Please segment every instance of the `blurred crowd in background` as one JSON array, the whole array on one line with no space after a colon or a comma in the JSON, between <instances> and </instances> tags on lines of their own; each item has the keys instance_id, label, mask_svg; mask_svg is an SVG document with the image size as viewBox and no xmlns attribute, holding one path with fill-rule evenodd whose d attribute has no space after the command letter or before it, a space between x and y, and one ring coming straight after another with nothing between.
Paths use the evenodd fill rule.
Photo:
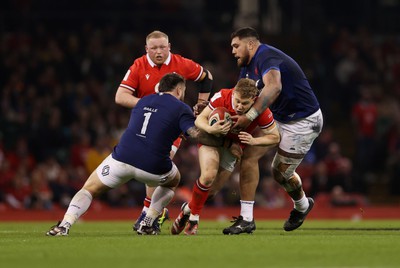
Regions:
<instances>
[{"instance_id":1,"label":"blurred crowd in background","mask_svg":"<svg viewBox=\"0 0 400 268\"><path fill-rule=\"evenodd\" d=\"M325 120L324 129L298 170L307 193L330 206L343 206L391 203L400 201L400 69L400 26L395 16L400 10L399 1L333 1L259 1L255 0L221 1L191 0L114 1L108 0L95 3L81 1L74 4L69 1L4 1L0 16L0 208L25 209L51 209L68 206L70 199L100 162L112 151L129 119L130 111L115 104L114 97L118 86L134 59L143 55L146 35L153 30L161 30L169 35L173 52L200 63L212 72L214 79L213 91L234 87L239 71L231 52L230 33L239 26L253 26L259 30L261 41L277 47L293 57L302 66L320 102ZM174 159L182 174L182 180L174 204L179 205L190 197L191 187L200 174L197 155L197 144L186 139ZM273 208L292 206L278 184L271 178L270 167L274 151L262 157L260 168L260 180L255 206ZM101 205L115 207L141 207L145 192L143 184L133 181L105 194L99 201ZM239 174L235 172L230 181L210 204L215 206L238 205L240 197L238 188ZM195 87L188 82L187 103L192 106L197 98Z\"/></svg>"}]
</instances>

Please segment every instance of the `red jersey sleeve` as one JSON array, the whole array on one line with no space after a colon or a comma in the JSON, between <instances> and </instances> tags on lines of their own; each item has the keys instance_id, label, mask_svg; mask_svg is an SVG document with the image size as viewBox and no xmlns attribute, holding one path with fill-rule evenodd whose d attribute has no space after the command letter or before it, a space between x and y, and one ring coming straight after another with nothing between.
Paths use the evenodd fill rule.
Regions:
<instances>
[{"instance_id":1,"label":"red jersey sleeve","mask_svg":"<svg viewBox=\"0 0 400 268\"><path fill-rule=\"evenodd\" d=\"M274 122L273 114L272 113L268 107L264 112L257 117L255 121L256 121L258 126L262 129L265 129L271 126Z\"/></svg>"},{"instance_id":2,"label":"red jersey sleeve","mask_svg":"<svg viewBox=\"0 0 400 268\"><path fill-rule=\"evenodd\" d=\"M143 57L136 59L132 65L131 65L120 84L120 86L126 88L135 92L139 85L139 74L140 74L144 67L142 61L143 63Z\"/></svg>"},{"instance_id":3,"label":"red jersey sleeve","mask_svg":"<svg viewBox=\"0 0 400 268\"><path fill-rule=\"evenodd\" d=\"M231 115L235 115L236 114L232 106L232 90L230 89L221 89L220 91L216 92L210 100L208 107L213 110L214 109L217 107L224 107L228 109Z\"/></svg>"},{"instance_id":4,"label":"red jersey sleeve","mask_svg":"<svg viewBox=\"0 0 400 268\"><path fill-rule=\"evenodd\" d=\"M199 80L203 72L203 67L199 64L178 54L173 54L171 65L176 67L178 69L177 73L181 74L186 80L197 81Z\"/></svg>"}]
</instances>

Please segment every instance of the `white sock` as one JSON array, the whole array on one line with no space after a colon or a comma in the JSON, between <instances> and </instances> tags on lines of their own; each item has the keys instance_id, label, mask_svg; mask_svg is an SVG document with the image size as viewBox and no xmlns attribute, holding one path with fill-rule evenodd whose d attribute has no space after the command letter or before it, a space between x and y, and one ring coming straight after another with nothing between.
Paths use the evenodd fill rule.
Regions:
<instances>
[{"instance_id":1,"label":"white sock","mask_svg":"<svg viewBox=\"0 0 400 268\"><path fill-rule=\"evenodd\" d=\"M158 215L162 212L163 208L167 206L170 202L174 196L175 192L169 188L161 186L157 186L152 196L152 201L150 205L149 209L153 209L158 212Z\"/></svg>"},{"instance_id":2,"label":"white sock","mask_svg":"<svg viewBox=\"0 0 400 268\"><path fill-rule=\"evenodd\" d=\"M159 214L155 209L149 208L146 213L146 215L144 219L144 220L148 226L152 226L152 225L154 221L159 215Z\"/></svg>"},{"instance_id":3,"label":"white sock","mask_svg":"<svg viewBox=\"0 0 400 268\"><path fill-rule=\"evenodd\" d=\"M191 210L189 206L189 202L183 209L183 214L186 215L187 215L191 213Z\"/></svg>"},{"instance_id":4,"label":"white sock","mask_svg":"<svg viewBox=\"0 0 400 268\"><path fill-rule=\"evenodd\" d=\"M60 226L63 226L69 223L69 225L73 225L88 209L91 203L93 198L91 194L86 190L82 189L76 193L72 199L67 210L61 223L60 222Z\"/></svg>"},{"instance_id":5,"label":"white sock","mask_svg":"<svg viewBox=\"0 0 400 268\"><path fill-rule=\"evenodd\" d=\"M190 214L189 221L197 221L198 223L199 219L199 215L196 215Z\"/></svg>"},{"instance_id":6,"label":"white sock","mask_svg":"<svg viewBox=\"0 0 400 268\"><path fill-rule=\"evenodd\" d=\"M254 201L246 201L240 200L241 206L241 210L240 214L246 222L247 221L252 221L253 219L253 213Z\"/></svg>"},{"instance_id":7,"label":"white sock","mask_svg":"<svg viewBox=\"0 0 400 268\"><path fill-rule=\"evenodd\" d=\"M308 209L309 205L308 199L305 194L302 198L296 201L295 199L294 202L294 208L299 211L301 212L305 212Z\"/></svg>"}]
</instances>

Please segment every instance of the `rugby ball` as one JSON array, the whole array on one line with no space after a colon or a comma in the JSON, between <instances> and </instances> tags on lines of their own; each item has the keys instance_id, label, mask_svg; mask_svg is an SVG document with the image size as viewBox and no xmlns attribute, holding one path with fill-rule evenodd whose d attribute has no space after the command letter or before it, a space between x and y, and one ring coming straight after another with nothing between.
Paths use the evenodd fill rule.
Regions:
<instances>
[{"instance_id":1,"label":"rugby ball","mask_svg":"<svg viewBox=\"0 0 400 268\"><path fill-rule=\"evenodd\" d=\"M220 120L225 120L226 122L230 122L232 125L232 121L231 116L228 109L224 107L217 107L209 114L208 119L209 125L213 125L214 124Z\"/></svg>"}]
</instances>

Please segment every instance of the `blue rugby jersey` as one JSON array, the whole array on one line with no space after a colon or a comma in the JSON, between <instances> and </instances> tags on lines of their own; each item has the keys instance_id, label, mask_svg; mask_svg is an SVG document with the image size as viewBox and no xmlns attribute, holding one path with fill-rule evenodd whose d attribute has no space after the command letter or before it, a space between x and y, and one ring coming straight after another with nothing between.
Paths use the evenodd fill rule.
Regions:
<instances>
[{"instance_id":1,"label":"blue rugby jersey","mask_svg":"<svg viewBox=\"0 0 400 268\"><path fill-rule=\"evenodd\" d=\"M276 100L269 108L273 112L274 118L278 121L286 123L297 119L304 118L316 112L319 108L319 103L304 73L298 64L289 56L280 50L274 47L265 44L261 44L256 52L249 65L241 68L240 73L240 78L249 78L258 81L258 88L263 88L262 76L270 70L272 69L279 70L281 73L282 91Z\"/></svg>"},{"instance_id":2,"label":"blue rugby jersey","mask_svg":"<svg viewBox=\"0 0 400 268\"><path fill-rule=\"evenodd\" d=\"M186 104L169 94L158 93L143 97L132 110L129 123L119 142L115 147L112 154L113 158L117 160L131 165L154 174L162 174L168 172L172 167L172 163L170 157L171 146L181 133L186 133L189 128L193 127L195 118L190 107Z\"/></svg>"}]
</instances>

